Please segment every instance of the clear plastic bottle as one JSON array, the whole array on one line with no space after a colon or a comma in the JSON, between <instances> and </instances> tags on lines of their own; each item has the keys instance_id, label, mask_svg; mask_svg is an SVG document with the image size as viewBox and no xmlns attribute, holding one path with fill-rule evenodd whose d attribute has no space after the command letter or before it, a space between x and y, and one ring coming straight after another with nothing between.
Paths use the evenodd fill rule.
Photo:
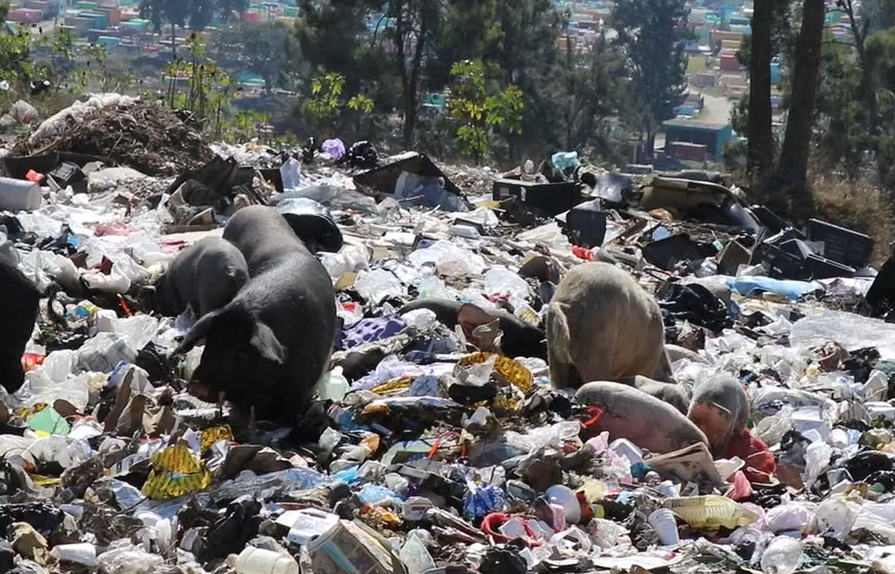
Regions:
<instances>
[{"instance_id":1,"label":"clear plastic bottle","mask_svg":"<svg viewBox=\"0 0 895 574\"><path fill-rule=\"evenodd\" d=\"M672 511L692 527L710 530L716 530L720 527L732 529L751 524L757 520L758 516L746 508L730 499L725 497L713 495L705 496L673 498L665 500L664 506Z\"/></svg>"},{"instance_id":2,"label":"clear plastic bottle","mask_svg":"<svg viewBox=\"0 0 895 574\"><path fill-rule=\"evenodd\" d=\"M237 574L299 574L299 569L298 564L293 558L285 556L279 553L263 549L252 547L246 547L238 556L234 563L234 569Z\"/></svg>"},{"instance_id":3,"label":"clear plastic bottle","mask_svg":"<svg viewBox=\"0 0 895 574\"><path fill-rule=\"evenodd\" d=\"M766 574L790 574L796 570L802 563L804 555L800 541L790 537L784 536L780 536L770 543L762 556L760 563L762 571Z\"/></svg>"}]
</instances>

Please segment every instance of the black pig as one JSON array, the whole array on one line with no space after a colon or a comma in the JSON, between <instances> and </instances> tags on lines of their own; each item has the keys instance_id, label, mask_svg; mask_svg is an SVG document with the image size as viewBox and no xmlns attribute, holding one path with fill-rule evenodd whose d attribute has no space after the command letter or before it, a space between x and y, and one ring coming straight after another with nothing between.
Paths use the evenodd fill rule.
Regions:
<instances>
[{"instance_id":1,"label":"black pig","mask_svg":"<svg viewBox=\"0 0 895 574\"><path fill-rule=\"evenodd\" d=\"M225 226L223 237L238 247L247 261L250 278L230 303L200 319L174 353L184 353L204 339L205 347L200 364L193 375L192 393L206 400L216 400L221 394L232 403L234 423L238 426L253 407L256 419L291 425L306 406L314 387L328 366L335 336L336 310L331 280L326 270L295 235L285 219L272 208L261 206L249 206L238 211Z\"/></svg>"},{"instance_id":2,"label":"black pig","mask_svg":"<svg viewBox=\"0 0 895 574\"><path fill-rule=\"evenodd\" d=\"M39 310L39 305L42 294L35 284L11 261L0 255L0 300L4 303L3 324L0 334L0 384L10 393L14 393L20 389L24 382L24 370L22 364L22 357L35 325Z\"/></svg>"},{"instance_id":3,"label":"black pig","mask_svg":"<svg viewBox=\"0 0 895 574\"><path fill-rule=\"evenodd\" d=\"M222 238L206 237L187 247L177 254L166 272L155 285L144 288L143 295L155 311L166 316L176 316L184 312L188 304L192 308L197 317L201 317L228 304L248 279L248 267L243 255L236 246Z\"/></svg>"}]
</instances>

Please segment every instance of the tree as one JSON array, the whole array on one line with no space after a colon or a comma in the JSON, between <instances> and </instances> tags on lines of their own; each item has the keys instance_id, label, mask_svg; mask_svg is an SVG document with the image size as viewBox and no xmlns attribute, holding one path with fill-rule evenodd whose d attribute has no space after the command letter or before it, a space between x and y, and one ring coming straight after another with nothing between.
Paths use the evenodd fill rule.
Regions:
<instances>
[{"instance_id":1,"label":"tree","mask_svg":"<svg viewBox=\"0 0 895 574\"><path fill-rule=\"evenodd\" d=\"M655 135L663 122L675 116L675 109L685 101L687 86L684 41L690 35L685 23L689 14L685 0L627 0L616 4L610 19L610 25L618 34L616 44L625 55L628 79L627 108L623 111L627 124L646 135L648 155L653 153Z\"/></svg>"},{"instance_id":2,"label":"tree","mask_svg":"<svg viewBox=\"0 0 895 574\"><path fill-rule=\"evenodd\" d=\"M562 63L559 81L555 82L556 92L550 96L558 111L558 124L562 131L562 149L584 152L586 147L595 146L604 158L612 155L605 133L606 117L617 113L621 85L620 77L625 65L620 55L611 48L605 34L601 34L593 47L579 52L569 43Z\"/></svg>"},{"instance_id":3,"label":"tree","mask_svg":"<svg viewBox=\"0 0 895 574\"><path fill-rule=\"evenodd\" d=\"M747 130L748 149L747 154L747 170L752 178L753 188L761 186L766 178L771 174L774 157L774 145L772 129L771 84L770 68L772 56L772 38L773 0L755 0L752 21L751 50L749 66L750 84L748 104L749 108Z\"/></svg>"},{"instance_id":4,"label":"tree","mask_svg":"<svg viewBox=\"0 0 895 574\"><path fill-rule=\"evenodd\" d=\"M870 33L887 30L895 26L895 0L863 0L861 3L860 16L860 20L867 23Z\"/></svg>"},{"instance_id":5,"label":"tree","mask_svg":"<svg viewBox=\"0 0 895 574\"><path fill-rule=\"evenodd\" d=\"M457 61L472 60L481 61L484 67L486 79L495 84L495 89L515 84L521 91L524 99L523 122L524 139L512 134L506 141L509 155L514 157L522 146L537 147L540 154L563 144L556 127L559 116L553 97L557 92L558 69L562 64L558 42L564 26L564 19L550 0L447 0L439 26L439 30L426 66L428 78L427 86L433 91L440 91L450 84L452 67Z\"/></svg>"},{"instance_id":6,"label":"tree","mask_svg":"<svg viewBox=\"0 0 895 574\"><path fill-rule=\"evenodd\" d=\"M817 118L820 134L818 142L823 164L835 169L842 168L851 180L857 179L861 168L865 152L874 148L872 130L868 122L866 106L863 91L864 73L861 65L855 66L858 58L853 46L846 43L833 41L829 36L822 50L817 102Z\"/></svg>"},{"instance_id":7,"label":"tree","mask_svg":"<svg viewBox=\"0 0 895 574\"><path fill-rule=\"evenodd\" d=\"M377 104L377 113L388 114L394 109L393 102L400 101L401 97L395 75L394 59L388 56L383 45L383 38L387 39L386 31L379 32L386 19L368 27L368 16L382 9L382 4L374 0L298 0L299 16L295 23L296 33L304 64L308 67L307 80L319 76L334 73L345 77L345 93L363 94Z\"/></svg>"},{"instance_id":8,"label":"tree","mask_svg":"<svg viewBox=\"0 0 895 574\"><path fill-rule=\"evenodd\" d=\"M229 19L233 12L244 12L248 5L248 0L141 0L140 11L141 18L149 19L152 23L156 33L161 33L163 23L168 23L171 27L172 59L176 59L176 27L184 27L188 22L192 31L202 31L213 21L215 14L221 14L225 21Z\"/></svg>"},{"instance_id":9,"label":"tree","mask_svg":"<svg viewBox=\"0 0 895 574\"><path fill-rule=\"evenodd\" d=\"M867 62L874 84L877 88L879 129L876 142L877 164L880 168L880 174L890 191L895 187L893 179L895 160L895 115L895 27L886 30L874 33L869 36L866 43L867 57Z\"/></svg>"},{"instance_id":10,"label":"tree","mask_svg":"<svg viewBox=\"0 0 895 574\"><path fill-rule=\"evenodd\" d=\"M416 122L420 104L420 90L423 77L423 56L428 46L437 33L437 28L440 17L440 4L438 0L389 0L387 15L394 23L388 34L394 45L396 72L401 85L401 92L403 123L402 133L405 147L413 147Z\"/></svg>"},{"instance_id":11,"label":"tree","mask_svg":"<svg viewBox=\"0 0 895 574\"><path fill-rule=\"evenodd\" d=\"M807 185L807 173L817 95L817 84L820 68L825 12L825 0L805 0L792 77L793 89L784 138L776 174L777 192L769 197L769 207L798 218L806 217L813 209L813 200Z\"/></svg>"},{"instance_id":12,"label":"tree","mask_svg":"<svg viewBox=\"0 0 895 574\"><path fill-rule=\"evenodd\" d=\"M282 22L241 22L223 30L217 35L214 47L221 65L236 68L240 71L250 70L265 80L265 88L269 91L276 86L285 87L289 85L289 80L298 70L299 49L292 27Z\"/></svg>"}]
</instances>

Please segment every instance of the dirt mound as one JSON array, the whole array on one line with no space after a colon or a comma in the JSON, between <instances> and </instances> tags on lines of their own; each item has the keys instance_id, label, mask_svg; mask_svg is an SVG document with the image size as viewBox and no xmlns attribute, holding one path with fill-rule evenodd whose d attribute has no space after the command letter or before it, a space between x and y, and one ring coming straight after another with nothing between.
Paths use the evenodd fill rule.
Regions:
<instances>
[{"instance_id":1,"label":"dirt mound","mask_svg":"<svg viewBox=\"0 0 895 574\"><path fill-rule=\"evenodd\" d=\"M69 117L65 119L66 125L54 135L33 143L26 138L17 142L12 152L16 155L27 155L66 151L105 157L153 176L170 176L204 165L216 156L203 141L199 133L179 119L172 111L156 103L138 101L130 105L108 106L92 112L79 120Z\"/></svg>"}]
</instances>

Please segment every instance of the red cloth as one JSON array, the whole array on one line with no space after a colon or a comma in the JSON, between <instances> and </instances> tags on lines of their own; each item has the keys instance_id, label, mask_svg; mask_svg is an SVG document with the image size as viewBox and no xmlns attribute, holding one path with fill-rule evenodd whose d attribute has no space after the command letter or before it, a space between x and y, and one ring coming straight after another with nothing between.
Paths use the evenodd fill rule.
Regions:
<instances>
[{"instance_id":1,"label":"red cloth","mask_svg":"<svg viewBox=\"0 0 895 574\"><path fill-rule=\"evenodd\" d=\"M735 501L741 501L747 499L752 496L753 492L752 486L750 482L742 470L737 472L727 480L734 486L733 492L727 495Z\"/></svg>"},{"instance_id":2,"label":"red cloth","mask_svg":"<svg viewBox=\"0 0 895 574\"><path fill-rule=\"evenodd\" d=\"M742 434L732 437L724 454L724 458L738 457L746 462L743 472L750 483L768 484L776 469L776 461L768 446L759 439L754 437L747 428Z\"/></svg>"}]
</instances>

